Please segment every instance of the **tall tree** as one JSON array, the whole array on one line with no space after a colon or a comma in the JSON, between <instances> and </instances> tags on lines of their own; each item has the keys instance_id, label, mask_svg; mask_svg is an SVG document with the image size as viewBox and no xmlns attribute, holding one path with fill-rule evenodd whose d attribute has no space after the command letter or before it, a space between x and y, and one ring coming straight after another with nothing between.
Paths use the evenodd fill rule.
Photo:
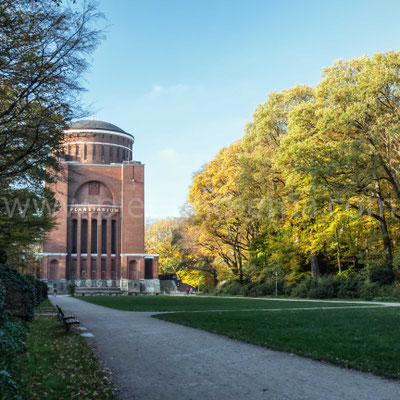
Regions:
<instances>
[{"instance_id":1,"label":"tall tree","mask_svg":"<svg viewBox=\"0 0 400 400\"><path fill-rule=\"evenodd\" d=\"M360 210L361 215L373 217L379 224L386 263L389 267L393 267L393 243L390 233L390 223L400 223L399 203L400 197L400 177L398 173L400 137L400 97L399 93L400 61L400 53L389 52L384 54L376 54L371 59L364 57L348 61L339 61L324 71L324 80L317 86L315 101L299 108L292 115L290 135L285 140L284 148L282 153L289 173L295 181L307 176L310 181L311 195L333 199L338 203L346 204L351 208ZM364 200L370 204L370 209L361 210L361 204Z\"/></svg>"},{"instance_id":2,"label":"tall tree","mask_svg":"<svg viewBox=\"0 0 400 400\"><path fill-rule=\"evenodd\" d=\"M214 265L214 258L212 254L206 252L199 244L198 238L199 232L196 226L191 224L190 218L185 219L177 218L168 218L153 223L146 227L146 251L159 254L159 264L161 273L173 273L184 282L196 287L201 283L210 286L215 286L218 281L218 270Z\"/></svg>"},{"instance_id":3,"label":"tall tree","mask_svg":"<svg viewBox=\"0 0 400 400\"><path fill-rule=\"evenodd\" d=\"M253 223L261 234L252 244L252 258L251 262L257 264L259 270L262 261L264 270L289 269L295 268L294 264L298 265L304 262L293 244L288 246L286 241L293 240L293 223L287 223L292 211L293 193L293 187L286 185L287 176L283 173L278 162L282 140L288 133L289 113L301 104L311 101L314 97L314 91L312 87L298 85L293 88L270 94L267 102L258 106L253 116L253 121L247 125L243 143L244 152L241 158L241 172L239 182L241 200L252 212ZM312 258L313 254L310 254L308 258Z\"/></svg>"},{"instance_id":4,"label":"tall tree","mask_svg":"<svg viewBox=\"0 0 400 400\"><path fill-rule=\"evenodd\" d=\"M196 224L202 229L203 233L200 237L202 246L215 253L230 269L235 277L242 282L245 276L250 242L256 235L247 217L248 211L238 202L239 196L238 180L241 170L239 161L242 151L241 142L237 141L230 146L221 150L216 157L195 176L189 194L189 202L192 207Z\"/></svg>"},{"instance_id":5,"label":"tall tree","mask_svg":"<svg viewBox=\"0 0 400 400\"><path fill-rule=\"evenodd\" d=\"M92 0L69 3L51 0L3 0L0 4L0 237L4 239L0 243L0 252L4 254L12 246L39 239L42 234L51 227L51 213L39 211L34 205L34 201L40 204L45 199L52 205L52 195L44 189L43 181L51 181L58 168L58 157L62 156L61 142L63 137L63 131L72 118L81 116L82 112L79 100L79 93L83 90L81 85L82 77L88 66L87 56L93 51L101 38L101 33L95 25L101 16L96 9L96 5ZM16 203L26 203L30 202L24 213L8 211Z\"/></svg>"}]
</instances>

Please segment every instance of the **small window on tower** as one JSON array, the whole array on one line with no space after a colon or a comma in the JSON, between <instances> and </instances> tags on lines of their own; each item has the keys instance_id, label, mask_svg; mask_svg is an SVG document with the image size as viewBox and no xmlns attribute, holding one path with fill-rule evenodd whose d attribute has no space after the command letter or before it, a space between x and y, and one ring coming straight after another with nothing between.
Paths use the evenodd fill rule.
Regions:
<instances>
[{"instance_id":1,"label":"small window on tower","mask_svg":"<svg viewBox=\"0 0 400 400\"><path fill-rule=\"evenodd\" d=\"M92 152L93 156L93 159L95 159L96 153L96 145L93 145L93 154Z\"/></svg>"},{"instance_id":2,"label":"small window on tower","mask_svg":"<svg viewBox=\"0 0 400 400\"><path fill-rule=\"evenodd\" d=\"M104 151L105 146L103 145L102 144L101 151L101 156L104 157L104 155L105 149Z\"/></svg>"},{"instance_id":3,"label":"small window on tower","mask_svg":"<svg viewBox=\"0 0 400 400\"><path fill-rule=\"evenodd\" d=\"M87 157L87 146L88 145L84 144L84 158L86 161Z\"/></svg>"},{"instance_id":4,"label":"small window on tower","mask_svg":"<svg viewBox=\"0 0 400 400\"><path fill-rule=\"evenodd\" d=\"M99 182L91 181L93 182L89 182L89 195L99 195L100 185L100 183Z\"/></svg>"}]
</instances>

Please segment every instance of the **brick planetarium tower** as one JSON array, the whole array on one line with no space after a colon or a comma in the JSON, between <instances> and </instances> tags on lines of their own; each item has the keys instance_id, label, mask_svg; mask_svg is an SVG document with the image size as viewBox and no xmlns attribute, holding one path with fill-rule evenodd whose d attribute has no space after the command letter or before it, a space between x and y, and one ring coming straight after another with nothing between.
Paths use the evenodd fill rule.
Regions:
<instances>
[{"instance_id":1,"label":"brick planetarium tower","mask_svg":"<svg viewBox=\"0 0 400 400\"><path fill-rule=\"evenodd\" d=\"M64 156L61 162L61 170L58 181L49 187L54 191L60 207L56 214L57 227L44 239L42 261L42 278L46 279L50 287L56 287L63 292L69 280L74 282L78 292L153 292L158 293L160 289L158 277L158 255L144 254L144 165L136 161L132 161L134 137L116 126L106 122L93 120L84 120L72 124L65 133L64 144Z\"/></svg>"}]
</instances>

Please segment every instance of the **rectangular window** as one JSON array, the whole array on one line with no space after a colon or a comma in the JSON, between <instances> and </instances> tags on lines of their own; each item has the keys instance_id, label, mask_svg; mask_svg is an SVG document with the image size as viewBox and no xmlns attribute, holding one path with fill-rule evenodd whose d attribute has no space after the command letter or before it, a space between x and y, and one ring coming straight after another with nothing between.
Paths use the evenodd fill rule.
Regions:
<instances>
[{"instance_id":1,"label":"rectangular window","mask_svg":"<svg viewBox=\"0 0 400 400\"><path fill-rule=\"evenodd\" d=\"M88 159L87 158L87 146L85 143L84 148L84 160Z\"/></svg>"},{"instance_id":2,"label":"rectangular window","mask_svg":"<svg viewBox=\"0 0 400 400\"><path fill-rule=\"evenodd\" d=\"M91 224L91 254L96 254L97 252L97 221L96 219L92 219Z\"/></svg>"},{"instance_id":3,"label":"rectangular window","mask_svg":"<svg viewBox=\"0 0 400 400\"><path fill-rule=\"evenodd\" d=\"M99 195L100 187L100 182L94 181L90 181L88 187L88 194L91 195Z\"/></svg>"},{"instance_id":4,"label":"rectangular window","mask_svg":"<svg viewBox=\"0 0 400 400\"><path fill-rule=\"evenodd\" d=\"M96 154L96 145L93 145L93 160L95 158Z\"/></svg>"},{"instance_id":5,"label":"rectangular window","mask_svg":"<svg viewBox=\"0 0 400 400\"><path fill-rule=\"evenodd\" d=\"M111 261L111 277L112 279L116 279L116 260L113 258Z\"/></svg>"},{"instance_id":6,"label":"rectangular window","mask_svg":"<svg viewBox=\"0 0 400 400\"><path fill-rule=\"evenodd\" d=\"M153 259L150 259L146 258L145 261L145 279L153 279Z\"/></svg>"},{"instance_id":7,"label":"rectangular window","mask_svg":"<svg viewBox=\"0 0 400 400\"><path fill-rule=\"evenodd\" d=\"M87 252L87 248L88 222L86 219L83 219L81 223L81 253L86 254Z\"/></svg>"},{"instance_id":8,"label":"rectangular window","mask_svg":"<svg viewBox=\"0 0 400 400\"><path fill-rule=\"evenodd\" d=\"M75 254L77 253L77 221L78 220L74 219L72 221L72 253Z\"/></svg>"},{"instance_id":9,"label":"rectangular window","mask_svg":"<svg viewBox=\"0 0 400 400\"><path fill-rule=\"evenodd\" d=\"M112 254L116 254L116 221L114 220L112 220L111 231L111 252Z\"/></svg>"},{"instance_id":10,"label":"rectangular window","mask_svg":"<svg viewBox=\"0 0 400 400\"><path fill-rule=\"evenodd\" d=\"M104 157L105 149L104 151L105 146L103 145L102 144L101 151L101 156Z\"/></svg>"},{"instance_id":11,"label":"rectangular window","mask_svg":"<svg viewBox=\"0 0 400 400\"><path fill-rule=\"evenodd\" d=\"M96 260L97 259L93 258L91 260L91 277L92 279L96 279L97 275L96 266Z\"/></svg>"},{"instance_id":12,"label":"rectangular window","mask_svg":"<svg viewBox=\"0 0 400 400\"><path fill-rule=\"evenodd\" d=\"M104 279L106 278L106 260L107 259L103 258L101 260L101 278Z\"/></svg>"},{"instance_id":13,"label":"rectangular window","mask_svg":"<svg viewBox=\"0 0 400 400\"><path fill-rule=\"evenodd\" d=\"M102 254L106 254L107 252L107 220L102 220L102 228L101 235L102 239L101 246L101 252Z\"/></svg>"}]
</instances>

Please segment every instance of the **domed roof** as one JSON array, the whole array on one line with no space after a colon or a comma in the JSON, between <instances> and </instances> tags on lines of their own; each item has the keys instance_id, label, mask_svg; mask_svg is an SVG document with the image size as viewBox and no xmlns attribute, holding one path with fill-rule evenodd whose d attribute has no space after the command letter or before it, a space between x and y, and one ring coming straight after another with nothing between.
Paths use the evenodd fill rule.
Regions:
<instances>
[{"instance_id":1,"label":"domed roof","mask_svg":"<svg viewBox=\"0 0 400 400\"><path fill-rule=\"evenodd\" d=\"M122 133L127 135L132 136L132 135L126 132L117 126L107 122L98 120L81 120L70 124L69 130L70 129L83 129L81 130L87 129L104 130Z\"/></svg>"}]
</instances>

